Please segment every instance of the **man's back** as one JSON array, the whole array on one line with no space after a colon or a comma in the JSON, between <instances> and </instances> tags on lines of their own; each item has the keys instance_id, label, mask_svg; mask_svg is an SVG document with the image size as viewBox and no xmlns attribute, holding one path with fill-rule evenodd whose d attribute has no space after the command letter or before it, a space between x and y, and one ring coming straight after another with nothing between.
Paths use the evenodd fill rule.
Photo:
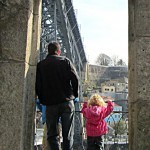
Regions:
<instances>
[{"instance_id":1,"label":"man's back","mask_svg":"<svg viewBox=\"0 0 150 150\"><path fill-rule=\"evenodd\" d=\"M67 58L58 56L56 55L48 55L47 58L38 63L37 68L36 87L36 92L42 104L47 105L53 105L61 103L66 101L66 99L72 99L76 97L78 97L78 82L77 75L71 63Z\"/></svg>"}]
</instances>

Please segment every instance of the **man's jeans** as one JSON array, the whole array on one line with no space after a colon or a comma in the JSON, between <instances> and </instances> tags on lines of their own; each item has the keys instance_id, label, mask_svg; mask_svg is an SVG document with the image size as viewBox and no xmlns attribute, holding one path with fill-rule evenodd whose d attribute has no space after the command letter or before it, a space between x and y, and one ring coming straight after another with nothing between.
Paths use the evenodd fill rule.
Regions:
<instances>
[{"instance_id":1,"label":"man's jeans","mask_svg":"<svg viewBox=\"0 0 150 150\"><path fill-rule=\"evenodd\" d=\"M46 109L46 119L47 127L48 133L47 131L48 140L51 150L60 150L59 135L58 123L61 117L62 128L63 146L63 150L73 150L73 144L74 126L74 113L75 109L73 100L69 101L67 101L63 103L57 105L47 106Z\"/></svg>"}]
</instances>

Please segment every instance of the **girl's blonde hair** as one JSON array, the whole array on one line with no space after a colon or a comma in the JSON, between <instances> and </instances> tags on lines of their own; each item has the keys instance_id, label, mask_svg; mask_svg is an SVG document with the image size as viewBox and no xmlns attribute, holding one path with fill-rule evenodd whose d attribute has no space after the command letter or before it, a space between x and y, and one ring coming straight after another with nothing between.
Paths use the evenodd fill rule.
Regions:
<instances>
[{"instance_id":1,"label":"girl's blonde hair","mask_svg":"<svg viewBox=\"0 0 150 150\"><path fill-rule=\"evenodd\" d=\"M93 94L88 102L88 106L94 106L95 105L104 107L102 106L106 106L106 104L103 99L99 94Z\"/></svg>"}]
</instances>

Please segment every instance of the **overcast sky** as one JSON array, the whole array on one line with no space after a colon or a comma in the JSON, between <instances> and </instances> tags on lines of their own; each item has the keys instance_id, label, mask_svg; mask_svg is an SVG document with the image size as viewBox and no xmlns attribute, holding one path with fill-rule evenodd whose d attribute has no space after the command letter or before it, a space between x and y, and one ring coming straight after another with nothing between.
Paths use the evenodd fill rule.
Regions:
<instances>
[{"instance_id":1,"label":"overcast sky","mask_svg":"<svg viewBox=\"0 0 150 150\"><path fill-rule=\"evenodd\" d=\"M127 63L128 61L128 1L126 0L73 0L73 2L74 8L76 13L82 39L83 39L83 43L85 51L88 61L93 65L95 61L98 55L98 54L103 53L111 57L114 55L116 55Z\"/></svg>"}]
</instances>

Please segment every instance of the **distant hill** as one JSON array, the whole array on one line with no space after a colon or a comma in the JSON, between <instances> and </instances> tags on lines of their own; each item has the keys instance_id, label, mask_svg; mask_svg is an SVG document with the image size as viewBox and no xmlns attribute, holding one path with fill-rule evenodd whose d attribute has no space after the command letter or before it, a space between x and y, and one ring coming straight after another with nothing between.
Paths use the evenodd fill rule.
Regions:
<instances>
[{"instance_id":1,"label":"distant hill","mask_svg":"<svg viewBox=\"0 0 150 150\"><path fill-rule=\"evenodd\" d=\"M101 66L93 65L89 65L89 78L91 81L95 81L96 83L96 80L98 84L102 84L100 83L107 81L114 79L120 79L126 77L128 78L128 67L126 66Z\"/></svg>"}]
</instances>

